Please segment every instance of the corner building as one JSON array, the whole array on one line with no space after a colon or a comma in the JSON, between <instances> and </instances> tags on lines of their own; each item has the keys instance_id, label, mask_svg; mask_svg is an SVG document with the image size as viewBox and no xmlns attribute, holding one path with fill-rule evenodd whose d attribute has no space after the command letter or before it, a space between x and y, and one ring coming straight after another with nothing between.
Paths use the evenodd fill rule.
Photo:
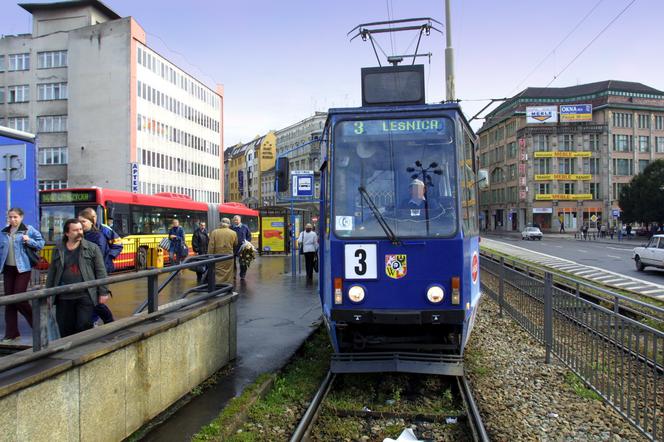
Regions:
<instances>
[{"instance_id":1,"label":"corner building","mask_svg":"<svg viewBox=\"0 0 664 442\"><path fill-rule=\"evenodd\" d=\"M561 88L528 88L508 100L489 114L478 132L480 166L489 170L490 186L480 194L481 225L484 230L521 231L528 223L537 223L545 231L559 231L563 222L567 232L580 230L585 223L594 230L600 224L620 225L620 208L618 202L621 189L653 160L664 159L664 92L639 83L612 80ZM578 119L587 121L560 122L561 106L592 105L592 112ZM537 115L544 122L527 123L526 109L544 106L556 109L555 122L549 124L545 116Z\"/></svg>"},{"instance_id":2,"label":"corner building","mask_svg":"<svg viewBox=\"0 0 664 442\"><path fill-rule=\"evenodd\" d=\"M99 0L74 0L52 3L19 4L34 17L32 33L0 38L0 125L35 133L39 136L39 177L41 189L97 186L144 193L174 192L207 202L221 202L223 185L223 161L220 147L223 143L223 89L218 85L214 91L150 48L147 43L145 30L131 17L122 18ZM138 165L138 177L131 175L132 165Z\"/></svg>"}]
</instances>

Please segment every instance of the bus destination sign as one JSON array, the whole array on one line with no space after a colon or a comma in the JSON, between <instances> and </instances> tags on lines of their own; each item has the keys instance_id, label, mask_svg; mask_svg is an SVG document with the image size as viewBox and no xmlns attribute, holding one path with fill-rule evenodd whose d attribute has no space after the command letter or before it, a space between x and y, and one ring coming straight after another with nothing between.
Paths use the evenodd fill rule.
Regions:
<instances>
[{"instance_id":1,"label":"bus destination sign","mask_svg":"<svg viewBox=\"0 0 664 442\"><path fill-rule=\"evenodd\" d=\"M62 192L40 192L40 203L44 204L53 203L82 203L95 202L95 191L66 191Z\"/></svg>"}]
</instances>

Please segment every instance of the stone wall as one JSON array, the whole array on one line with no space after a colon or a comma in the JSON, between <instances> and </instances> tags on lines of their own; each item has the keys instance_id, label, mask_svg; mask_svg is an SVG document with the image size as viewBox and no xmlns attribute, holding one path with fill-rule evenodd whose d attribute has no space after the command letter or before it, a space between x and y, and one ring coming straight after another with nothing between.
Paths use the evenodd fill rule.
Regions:
<instances>
[{"instance_id":1,"label":"stone wall","mask_svg":"<svg viewBox=\"0 0 664 442\"><path fill-rule=\"evenodd\" d=\"M194 307L140 323L76 348L0 373L0 441L116 441L124 439L171 405L231 360L236 357L236 295L222 298L213 298ZM84 333L100 334L101 327Z\"/></svg>"}]
</instances>

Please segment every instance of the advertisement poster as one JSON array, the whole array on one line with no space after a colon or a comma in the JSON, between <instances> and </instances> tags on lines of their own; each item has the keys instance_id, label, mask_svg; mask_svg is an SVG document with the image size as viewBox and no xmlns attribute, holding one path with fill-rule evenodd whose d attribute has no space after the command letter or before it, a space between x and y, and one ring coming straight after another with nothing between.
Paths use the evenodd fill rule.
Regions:
<instances>
[{"instance_id":1,"label":"advertisement poster","mask_svg":"<svg viewBox=\"0 0 664 442\"><path fill-rule=\"evenodd\" d=\"M574 105L560 105L560 122L583 122L592 121L592 104L578 104Z\"/></svg>"},{"instance_id":2,"label":"advertisement poster","mask_svg":"<svg viewBox=\"0 0 664 442\"><path fill-rule=\"evenodd\" d=\"M558 123L558 110L557 106L536 106L534 107L527 107L526 112L527 124Z\"/></svg>"},{"instance_id":3,"label":"advertisement poster","mask_svg":"<svg viewBox=\"0 0 664 442\"><path fill-rule=\"evenodd\" d=\"M283 217L263 217L261 220L261 238L263 251L270 252L285 252L285 226Z\"/></svg>"}]
</instances>

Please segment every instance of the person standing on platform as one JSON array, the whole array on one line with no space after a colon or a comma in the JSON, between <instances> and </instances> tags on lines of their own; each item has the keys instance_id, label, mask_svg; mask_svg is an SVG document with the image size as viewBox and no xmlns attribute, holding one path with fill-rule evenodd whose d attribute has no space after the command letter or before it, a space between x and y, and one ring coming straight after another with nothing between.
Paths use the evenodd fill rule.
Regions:
<instances>
[{"instance_id":1,"label":"person standing on platform","mask_svg":"<svg viewBox=\"0 0 664 442\"><path fill-rule=\"evenodd\" d=\"M234 231L230 229L231 221L227 218L222 218L219 228L215 229L209 236L208 254L218 254L233 255L238 242L237 235ZM234 263L229 260L215 263L215 275L217 283L226 283L233 284L234 276Z\"/></svg>"},{"instance_id":2,"label":"person standing on platform","mask_svg":"<svg viewBox=\"0 0 664 442\"><path fill-rule=\"evenodd\" d=\"M305 257L306 278L308 283L313 281L314 260L316 256L318 248L318 238L316 233L314 232L311 224L307 223L305 226L305 230L301 232L298 238L298 248L301 244L303 253Z\"/></svg>"},{"instance_id":3,"label":"person standing on platform","mask_svg":"<svg viewBox=\"0 0 664 442\"><path fill-rule=\"evenodd\" d=\"M40 232L30 225L23 224L24 211L19 208L13 208L8 211L8 226L3 229L0 235L0 269L2 269L4 284L4 295L11 295L27 291L31 275L31 265L25 247L30 247L36 251L42 250L45 242ZM20 335L18 327L18 311L32 328L32 310L30 304L26 301L14 304L6 305L4 314L5 324L5 331L1 342L8 343L19 339Z\"/></svg>"},{"instance_id":4,"label":"person standing on platform","mask_svg":"<svg viewBox=\"0 0 664 442\"><path fill-rule=\"evenodd\" d=\"M61 286L99 279L106 278L107 274L101 251L98 246L84 239L83 227L79 219L69 219L64 223L62 241L56 243L51 263L49 267L46 284L47 288ZM92 328L92 319L96 304L104 304L108 301L109 295L108 288L104 285L78 291L56 295L56 318L61 336L65 337Z\"/></svg>"},{"instance_id":5,"label":"person standing on platform","mask_svg":"<svg viewBox=\"0 0 664 442\"><path fill-rule=\"evenodd\" d=\"M194 252L198 255L206 255L208 252L209 237L205 222L199 222L199 228L193 233L192 242L192 247ZM198 267L196 271L197 277L197 283L200 283L202 280L203 274Z\"/></svg>"},{"instance_id":6,"label":"person standing on platform","mask_svg":"<svg viewBox=\"0 0 664 442\"><path fill-rule=\"evenodd\" d=\"M241 223L241 218L238 214L233 217L233 224L231 227L232 230L236 232L238 241L234 253L235 256L234 261L234 268L237 268L236 263L239 258L239 249L243 242L248 240L250 243L252 238L250 229L245 225ZM243 264L240 259L240 278L245 279L246 274L247 270L247 266Z\"/></svg>"},{"instance_id":7,"label":"person standing on platform","mask_svg":"<svg viewBox=\"0 0 664 442\"><path fill-rule=\"evenodd\" d=\"M104 263L108 274L113 271L113 264L111 257L108 261L105 257L110 256L110 247L105 235L100 231L95 222L96 218L94 210L90 209L84 209L79 214L79 220L83 227L84 239L98 246L104 259ZM112 312L106 304L98 304L94 306L93 325L99 316L105 324L115 321L114 320ZM110 271L109 268L109 261L110 263Z\"/></svg>"},{"instance_id":8,"label":"person standing on platform","mask_svg":"<svg viewBox=\"0 0 664 442\"><path fill-rule=\"evenodd\" d=\"M109 226L102 223L98 223L96 211L92 208L86 208L79 213L79 217L83 217L90 220L92 224L101 234L107 245L106 248L101 248L107 273L109 274L115 271L115 267L113 261L115 259L121 254L123 247L122 238Z\"/></svg>"},{"instance_id":9,"label":"person standing on platform","mask_svg":"<svg viewBox=\"0 0 664 442\"><path fill-rule=\"evenodd\" d=\"M179 224L179 219L173 219L171 227L168 232L168 236L171 241L169 252L169 257L171 264L178 264L183 257L183 248L185 243L184 230Z\"/></svg>"}]
</instances>

